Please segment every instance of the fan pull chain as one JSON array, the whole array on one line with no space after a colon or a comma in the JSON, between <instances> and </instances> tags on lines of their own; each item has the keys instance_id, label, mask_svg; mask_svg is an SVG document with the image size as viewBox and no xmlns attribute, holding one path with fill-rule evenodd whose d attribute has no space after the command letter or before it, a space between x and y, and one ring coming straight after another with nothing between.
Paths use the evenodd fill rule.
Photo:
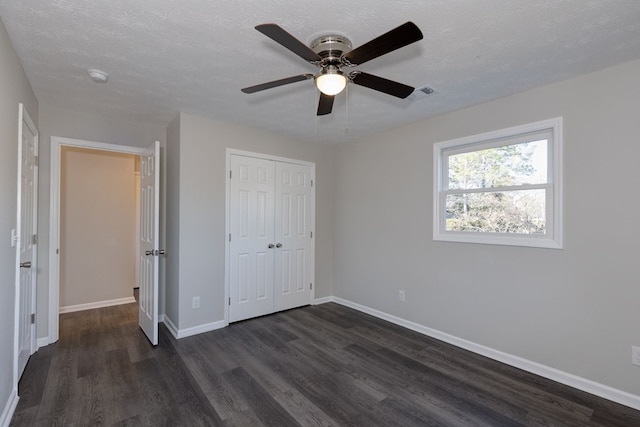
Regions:
<instances>
[{"instance_id":1,"label":"fan pull chain","mask_svg":"<svg viewBox=\"0 0 640 427\"><path fill-rule=\"evenodd\" d=\"M319 138L318 131L318 117L315 113L315 109L319 101L318 92L316 89L315 85L313 86L314 100L314 106L312 111L314 112L315 122L314 142L318 142Z\"/></svg>"},{"instance_id":2,"label":"fan pull chain","mask_svg":"<svg viewBox=\"0 0 640 427\"><path fill-rule=\"evenodd\" d=\"M349 84L347 84L346 87L346 97L345 116L345 134L349 134Z\"/></svg>"}]
</instances>

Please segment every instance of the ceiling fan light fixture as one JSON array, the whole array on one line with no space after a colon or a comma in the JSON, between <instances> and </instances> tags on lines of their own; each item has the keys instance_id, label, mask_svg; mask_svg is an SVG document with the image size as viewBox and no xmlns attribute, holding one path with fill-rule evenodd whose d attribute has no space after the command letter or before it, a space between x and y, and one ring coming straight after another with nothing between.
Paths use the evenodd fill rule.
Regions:
<instances>
[{"instance_id":1,"label":"ceiling fan light fixture","mask_svg":"<svg viewBox=\"0 0 640 427\"><path fill-rule=\"evenodd\" d=\"M325 68L315 79L316 86L320 91L326 95L331 96L338 94L346 87L347 82L347 78L338 67L332 65Z\"/></svg>"},{"instance_id":2,"label":"ceiling fan light fixture","mask_svg":"<svg viewBox=\"0 0 640 427\"><path fill-rule=\"evenodd\" d=\"M351 42L345 35L333 34L321 35L313 40L309 47L275 23L258 24L255 29L311 64L320 68L319 74L301 74L247 87L240 89L244 93L253 93L314 78L314 83L321 94L318 101L317 117L331 113L335 96L341 92L351 83L399 98L404 99L415 91L414 87L360 71L342 72L341 67L354 67L423 39L423 34L413 22L409 21L375 38L353 50Z\"/></svg>"}]
</instances>

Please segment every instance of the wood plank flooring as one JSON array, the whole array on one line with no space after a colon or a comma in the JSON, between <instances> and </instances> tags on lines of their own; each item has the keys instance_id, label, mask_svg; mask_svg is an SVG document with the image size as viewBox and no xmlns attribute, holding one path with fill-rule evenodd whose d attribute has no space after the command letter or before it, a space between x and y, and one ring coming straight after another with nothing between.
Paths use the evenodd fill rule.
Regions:
<instances>
[{"instance_id":1,"label":"wood plank flooring","mask_svg":"<svg viewBox=\"0 0 640 427\"><path fill-rule=\"evenodd\" d=\"M640 412L471 353L336 304L305 307L233 324L227 328L176 341L161 324L159 346L152 348L138 327L136 303L60 315L60 342L40 349L30 360L19 386L20 400L11 426L349 426L480 426L555 425L580 426L640 426Z\"/></svg>"}]
</instances>

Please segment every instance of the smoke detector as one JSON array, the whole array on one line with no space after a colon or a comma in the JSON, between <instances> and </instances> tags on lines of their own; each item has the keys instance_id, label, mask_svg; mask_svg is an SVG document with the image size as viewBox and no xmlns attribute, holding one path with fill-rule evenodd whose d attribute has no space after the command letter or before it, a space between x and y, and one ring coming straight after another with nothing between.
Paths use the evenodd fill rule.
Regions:
<instances>
[{"instance_id":1,"label":"smoke detector","mask_svg":"<svg viewBox=\"0 0 640 427\"><path fill-rule=\"evenodd\" d=\"M90 69L87 71L91 80L96 83L105 83L107 82L109 77L108 73L98 69Z\"/></svg>"}]
</instances>

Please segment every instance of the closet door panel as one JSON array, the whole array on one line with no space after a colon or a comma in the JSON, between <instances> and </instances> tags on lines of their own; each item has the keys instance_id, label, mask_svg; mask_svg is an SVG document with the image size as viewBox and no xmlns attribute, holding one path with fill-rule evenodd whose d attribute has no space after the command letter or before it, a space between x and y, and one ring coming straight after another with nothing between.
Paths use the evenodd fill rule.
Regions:
<instances>
[{"instance_id":1,"label":"closet door panel","mask_svg":"<svg viewBox=\"0 0 640 427\"><path fill-rule=\"evenodd\" d=\"M275 165L273 161L248 157L231 155L231 163L229 227L231 240L229 244L229 284L230 290L229 321L233 322L274 312L274 248L270 248L274 241L275 211L274 203L275 185L274 181Z\"/></svg>"},{"instance_id":2,"label":"closet door panel","mask_svg":"<svg viewBox=\"0 0 640 427\"><path fill-rule=\"evenodd\" d=\"M280 162L276 162L275 210L275 239L276 243L275 258L275 311L283 310L309 304L312 296L311 285L313 281L313 247L311 234L312 230L312 166Z\"/></svg>"}]
</instances>

